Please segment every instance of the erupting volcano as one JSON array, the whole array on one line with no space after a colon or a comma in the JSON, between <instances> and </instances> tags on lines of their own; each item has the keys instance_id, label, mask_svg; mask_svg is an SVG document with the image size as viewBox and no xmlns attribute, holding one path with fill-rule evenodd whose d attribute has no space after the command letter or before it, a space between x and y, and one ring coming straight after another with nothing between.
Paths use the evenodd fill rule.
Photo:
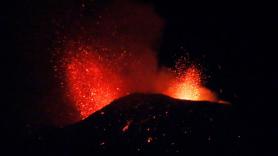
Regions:
<instances>
[{"instance_id":1,"label":"erupting volcano","mask_svg":"<svg viewBox=\"0 0 278 156\"><path fill-rule=\"evenodd\" d=\"M2 148L7 155L50 156L115 155L173 155L177 154L189 156L221 156L278 155L277 146L271 145L278 142L278 127L276 119L277 110L275 97L278 87L278 77L275 53L277 47L278 23L275 6L270 8L263 4L249 3L214 3L210 1L205 4L194 1L180 0L175 1L151 0L23 0L21 1L3 1L5 7L1 21L4 47L1 49L3 54L5 77L5 98L2 102L4 112L1 125L3 143Z\"/></svg>"},{"instance_id":2,"label":"erupting volcano","mask_svg":"<svg viewBox=\"0 0 278 156\"><path fill-rule=\"evenodd\" d=\"M163 26L163 21L155 13L151 7L140 4L120 1L116 1L105 9L107 10L100 11L97 22L87 22L88 27L82 26L81 37L86 39L78 39L65 48L62 58L62 69L65 74L63 79L66 85L66 95L75 106L79 113L82 119L99 110L110 103L114 100L132 93L160 93L178 99L210 101L217 101L215 94L203 86L201 69L194 65L186 66L185 59L179 59L174 68L165 67L159 65L154 46ZM90 35L86 33L90 32L94 35Z\"/></svg>"}]
</instances>

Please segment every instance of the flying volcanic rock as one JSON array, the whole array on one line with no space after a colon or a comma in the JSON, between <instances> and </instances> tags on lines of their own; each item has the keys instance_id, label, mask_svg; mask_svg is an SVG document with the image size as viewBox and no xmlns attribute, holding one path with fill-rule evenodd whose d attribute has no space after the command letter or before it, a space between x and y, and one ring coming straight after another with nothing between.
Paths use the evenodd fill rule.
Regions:
<instances>
[{"instance_id":1,"label":"flying volcanic rock","mask_svg":"<svg viewBox=\"0 0 278 156\"><path fill-rule=\"evenodd\" d=\"M239 145L241 144L240 135L231 120L232 109L230 105L207 102L203 102L180 100L159 94L133 94L116 100L102 109L96 112L84 120L76 124L60 129L59 132L49 135L44 144L44 149L51 154L74 155L105 153L136 153L140 154L161 153L183 153L189 155L235 155L239 150Z\"/></svg>"}]
</instances>

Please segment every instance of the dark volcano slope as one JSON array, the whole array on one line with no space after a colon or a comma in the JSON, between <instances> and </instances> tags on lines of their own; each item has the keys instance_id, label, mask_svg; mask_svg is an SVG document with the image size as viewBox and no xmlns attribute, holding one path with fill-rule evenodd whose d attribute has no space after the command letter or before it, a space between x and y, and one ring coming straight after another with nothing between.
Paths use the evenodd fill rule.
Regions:
<instances>
[{"instance_id":1,"label":"dark volcano slope","mask_svg":"<svg viewBox=\"0 0 278 156\"><path fill-rule=\"evenodd\" d=\"M200 102L180 100L174 99L163 95L155 94L134 94L118 99L80 123L63 128L59 133L55 134L49 143L54 149L51 150L53 154L72 155L79 155L87 153L91 154L104 152L107 153L150 153L184 153L188 155L238 155L240 151L239 146L241 143L241 135L237 129L237 120L232 115L231 105L206 102Z\"/></svg>"}]
</instances>

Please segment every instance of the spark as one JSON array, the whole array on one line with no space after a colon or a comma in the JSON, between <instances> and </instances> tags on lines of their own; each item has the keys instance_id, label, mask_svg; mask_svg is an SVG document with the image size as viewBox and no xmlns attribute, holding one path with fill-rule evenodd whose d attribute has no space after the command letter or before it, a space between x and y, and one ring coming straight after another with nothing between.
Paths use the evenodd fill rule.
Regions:
<instances>
[{"instance_id":1,"label":"spark","mask_svg":"<svg viewBox=\"0 0 278 156\"><path fill-rule=\"evenodd\" d=\"M122 129L123 132L126 132L128 130L131 123L131 121L128 121L124 127Z\"/></svg>"},{"instance_id":2,"label":"spark","mask_svg":"<svg viewBox=\"0 0 278 156\"><path fill-rule=\"evenodd\" d=\"M148 144L152 142L153 140L153 138L152 137L148 137L147 140L147 142Z\"/></svg>"}]
</instances>

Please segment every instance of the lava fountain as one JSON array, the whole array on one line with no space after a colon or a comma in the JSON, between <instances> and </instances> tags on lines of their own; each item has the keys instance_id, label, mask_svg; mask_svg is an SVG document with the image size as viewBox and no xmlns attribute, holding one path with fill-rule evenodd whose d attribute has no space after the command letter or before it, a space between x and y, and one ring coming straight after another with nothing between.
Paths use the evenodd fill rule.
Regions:
<instances>
[{"instance_id":1,"label":"lava fountain","mask_svg":"<svg viewBox=\"0 0 278 156\"><path fill-rule=\"evenodd\" d=\"M86 117L97 110L101 109L104 106L109 103L116 98L120 96L119 92L119 88L121 80L114 74L110 71L108 66L100 61L98 56L94 55L84 50L82 50L80 54L79 54L74 57L70 58L70 61L66 69L66 75L70 98L75 103L78 110L82 118Z\"/></svg>"},{"instance_id":2,"label":"lava fountain","mask_svg":"<svg viewBox=\"0 0 278 156\"><path fill-rule=\"evenodd\" d=\"M174 98L187 100L200 101L209 101L216 102L218 101L216 95L211 91L205 87L203 86L202 79L202 74L200 70L195 66L193 65L188 68L185 68L184 64L182 62L178 62L179 66L176 66L176 69L173 71L176 73L176 77L170 81L171 82L167 84L168 88L166 92L163 93Z\"/></svg>"}]
</instances>

